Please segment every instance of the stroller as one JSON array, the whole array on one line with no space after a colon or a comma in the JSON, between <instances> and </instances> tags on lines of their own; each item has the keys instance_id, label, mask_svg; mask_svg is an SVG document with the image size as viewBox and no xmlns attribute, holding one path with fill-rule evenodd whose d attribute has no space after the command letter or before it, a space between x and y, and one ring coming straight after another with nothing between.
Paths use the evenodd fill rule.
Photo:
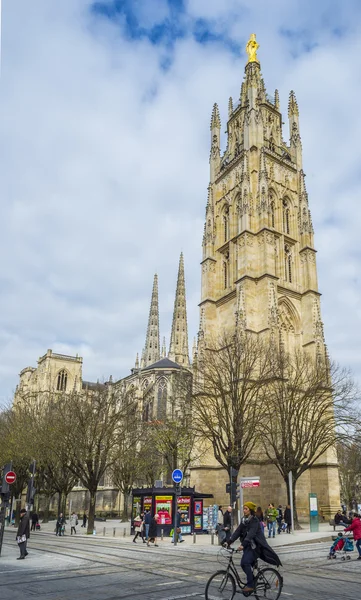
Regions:
<instances>
[{"instance_id":1,"label":"stroller","mask_svg":"<svg viewBox=\"0 0 361 600\"><path fill-rule=\"evenodd\" d=\"M41 529L40 523L38 521L35 526L35 530L38 531L42 530Z\"/></svg>"},{"instance_id":2,"label":"stroller","mask_svg":"<svg viewBox=\"0 0 361 600\"><path fill-rule=\"evenodd\" d=\"M343 561L347 560L351 560L351 556L348 554L354 550L354 546L352 541L349 537L345 536L340 532L331 547L329 552L328 559L337 559L339 556Z\"/></svg>"}]
</instances>

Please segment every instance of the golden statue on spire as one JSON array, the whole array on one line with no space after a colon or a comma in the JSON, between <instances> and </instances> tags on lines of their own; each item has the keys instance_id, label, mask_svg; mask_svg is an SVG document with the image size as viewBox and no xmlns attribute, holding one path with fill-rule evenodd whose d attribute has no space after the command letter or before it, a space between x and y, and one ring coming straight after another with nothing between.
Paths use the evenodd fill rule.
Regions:
<instances>
[{"instance_id":1,"label":"golden statue on spire","mask_svg":"<svg viewBox=\"0 0 361 600\"><path fill-rule=\"evenodd\" d=\"M248 42L247 43L246 47L246 51L248 55L248 63L252 62L256 62L259 63L259 62L257 58L257 51L259 47L259 45L256 40L256 34L252 33Z\"/></svg>"}]
</instances>

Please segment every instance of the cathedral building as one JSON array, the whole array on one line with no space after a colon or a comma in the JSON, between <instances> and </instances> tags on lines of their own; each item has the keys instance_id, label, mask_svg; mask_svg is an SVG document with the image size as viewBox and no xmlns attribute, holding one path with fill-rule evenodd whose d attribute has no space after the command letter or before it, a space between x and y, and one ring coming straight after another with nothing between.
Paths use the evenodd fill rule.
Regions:
<instances>
[{"instance_id":1,"label":"cathedral building","mask_svg":"<svg viewBox=\"0 0 361 600\"><path fill-rule=\"evenodd\" d=\"M249 57L238 100L229 99L226 150L221 154L221 121L218 106L214 105L211 120L210 178L204 226L199 341L200 346L209 336L216 337L224 332L240 327L247 331L264 336L276 336L287 350L304 349L314 357L318 354L325 356L326 350L321 317L313 228L303 168L298 105L294 91L289 93L288 110L289 140L287 144L283 138L279 95L277 89L272 97L267 93L256 51L258 46L253 33L247 47ZM337 461L334 451L330 451L314 468L304 474L297 485L299 515L308 514L308 492L317 492L323 514L329 514L339 507L340 497ZM258 493L252 496L253 501L265 507L270 501L286 503L286 489L274 466L262 464L262 460L242 467L240 476L261 476L261 486ZM191 480L200 491L212 489L219 501L226 502L225 489L227 475L215 460L209 460L207 465L203 464L193 468Z\"/></svg>"},{"instance_id":2,"label":"cathedral building","mask_svg":"<svg viewBox=\"0 0 361 600\"><path fill-rule=\"evenodd\" d=\"M277 339L289 350L303 349L315 357L326 354L318 286L314 234L303 168L298 104L293 90L289 93L288 108L289 141L283 141L282 118L278 90L271 97L266 90L257 53L258 45L253 34L246 48L249 56L238 100L229 99L226 149L221 154L221 121L218 106L214 105L211 120L210 179L208 189L202 250L202 277L198 347L193 349L193 359L201 352L208 336L216 336L236 328ZM114 383L133 390L144 421L160 420L166 412L174 381L180 371L192 372L189 354L184 262L181 254L179 265L170 342L168 352L164 340L160 344L158 278L155 274L144 349L129 375ZM28 367L22 371L15 396L15 402L30 393L50 390L63 392L78 391L94 384L82 381L82 358L56 354L50 350L38 360L38 368ZM318 494L320 508L326 516L339 509L340 495L337 461L335 451L331 450L297 482L297 504L300 517L308 515L308 494L312 491ZM262 456L242 466L240 476L260 476L261 486L252 496L252 500L265 507L269 502L286 503L286 488L275 467L266 463ZM195 485L199 492L214 493L215 501L224 504L228 502L225 491L228 475L209 452L207 457L190 468L190 485Z\"/></svg>"}]
</instances>

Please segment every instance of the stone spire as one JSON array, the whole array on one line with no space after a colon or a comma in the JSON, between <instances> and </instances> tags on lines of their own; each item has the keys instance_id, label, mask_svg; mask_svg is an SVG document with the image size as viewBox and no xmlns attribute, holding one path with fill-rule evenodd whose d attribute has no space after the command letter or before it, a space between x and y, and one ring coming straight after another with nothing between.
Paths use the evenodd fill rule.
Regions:
<instances>
[{"instance_id":1,"label":"stone spire","mask_svg":"<svg viewBox=\"0 0 361 600\"><path fill-rule=\"evenodd\" d=\"M232 97L229 98L228 107L228 117L230 118L232 116L233 112L233 101Z\"/></svg>"},{"instance_id":2,"label":"stone spire","mask_svg":"<svg viewBox=\"0 0 361 600\"><path fill-rule=\"evenodd\" d=\"M290 150L292 159L300 170L302 169L302 146L299 127L299 110L298 105L295 94L292 90L289 95L288 112L289 125L290 145Z\"/></svg>"},{"instance_id":3,"label":"stone spire","mask_svg":"<svg viewBox=\"0 0 361 600\"><path fill-rule=\"evenodd\" d=\"M174 308L170 346L168 355L169 359L174 361L181 365L189 366L189 353L187 319L185 281L183 252L180 256L178 275Z\"/></svg>"},{"instance_id":4,"label":"stone spire","mask_svg":"<svg viewBox=\"0 0 361 600\"><path fill-rule=\"evenodd\" d=\"M155 273L154 279L148 325L144 353L143 367L146 367L157 362L160 358L159 320L158 286L158 277Z\"/></svg>"},{"instance_id":5,"label":"stone spire","mask_svg":"<svg viewBox=\"0 0 361 600\"><path fill-rule=\"evenodd\" d=\"M162 348L161 354L161 358L166 358L167 353L166 350L166 339L167 338L163 337Z\"/></svg>"},{"instance_id":6,"label":"stone spire","mask_svg":"<svg viewBox=\"0 0 361 600\"><path fill-rule=\"evenodd\" d=\"M219 171L220 165L220 131L221 123L218 105L215 103L213 107L210 126L211 134L211 140L210 163L210 179L211 183L213 183Z\"/></svg>"}]
</instances>

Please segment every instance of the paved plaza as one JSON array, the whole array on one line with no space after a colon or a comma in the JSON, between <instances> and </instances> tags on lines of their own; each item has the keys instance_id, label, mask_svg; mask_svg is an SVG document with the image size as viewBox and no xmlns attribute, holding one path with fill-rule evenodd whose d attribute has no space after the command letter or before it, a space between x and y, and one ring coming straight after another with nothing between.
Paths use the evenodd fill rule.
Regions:
<instances>
[{"instance_id":1,"label":"paved plaza","mask_svg":"<svg viewBox=\"0 0 361 600\"><path fill-rule=\"evenodd\" d=\"M213 545L203 536L193 545L191 537L187 537L184 544L174 547L168 539L160 542L158 548L149 548L140 543L132 544L131 538L92 536L64 537L60 538L49 532L33 534L29 543L29 556L23 561L17 561L18 552L13 529L6 529L3 549L0 561L0 600L20 600L33 597L42 600L120 600L127 598L137 600L179 600L189 598L204 598L205 585L210 575L221 567L217 561L218 546ZM352 560L346 562L328 561L327 557L330 541L313 541L308 533L309 543L302 543L296 534L288 545L280 545L289 541L285 534L271 543L276 547L283 563L282 572L285 584L281 597L297 600L327 600L331 599L354 600L359 597L361 586L361 561L357 561L357 552L352 553ZM332 536L332 531L320 532L325 540L325 535ZM238 593L237 598L244 597Z\"/></svg>"}]
</instances>

